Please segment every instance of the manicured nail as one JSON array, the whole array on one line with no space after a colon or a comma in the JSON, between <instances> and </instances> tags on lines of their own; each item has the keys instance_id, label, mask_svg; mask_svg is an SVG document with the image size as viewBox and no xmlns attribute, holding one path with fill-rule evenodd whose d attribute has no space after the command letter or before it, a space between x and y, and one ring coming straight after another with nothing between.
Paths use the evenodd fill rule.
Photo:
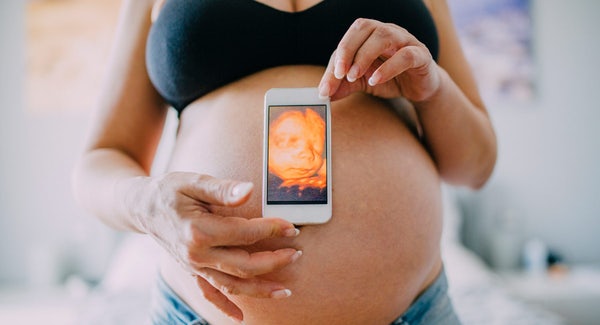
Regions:
<instances>
[{"instance_id":1,"label":"manicured nail","mask_svg":"<svg viewBox=\"0 0 600 325\"><path fill-rule=\"evenodd\" d=\"M347 74L347 76L346 77L349 82L353 82L356 81L359 72L359 68L357 65L353 65Z\"/></svg>"},{"instance_id":2,"label":"manicured nail","mask_svg":"<svg viewBox=\"0 0 600 325\"><path fill-rule=\"evenodd\" d=\"M319 86L319 95L318 93L319 99L325 100L329 98L329 87L328 85L326 86Z\"/></svg>"},{"instance_id":3,"label":"manicured nail","mask_svg":"<svg viewBox=\"0 0 600 325\"><path fill-rule=\"evenodd\" d=\"M291 229L286 229L283 234L284 234L285 237L295 237L299 235L300 231L299 229L295 228L289 228Z\"/></svg>"},{"instance_id":4,"label":"manicured nail","mask_svg":"<svg viewBox=\"0 0 600 325\"><path fill-rule=\"evenodd\" d=\"M245 322L242 320L238 318L233 316L229 316L231 320L232 320L237 323L241 325L245 325Z\"/></svg>"},{"instance_id":5,"label":"manicured nail","mask_svg":"<svg viewBox=\"0 0 600 325\"><path fill-rule=\"evenodd\" d=\"M292 256L291 261L292 263L296 261L298 258L302 256L303 252L300 250L299 250Z\"/></svg>"},{"instance_id":6,"label":"manicured nail","mask_svg":"<svg viewBox=\"0 0 600 325\"><path fill-rule=\"evenodd\" d=\"M291 296L292 293L291 290L287 289L280 289L282 290L277 290L272 292L271 295L271 297L277 299L286 298L290 296Z\"/></svg>"},{"instance_id":7,"label":"manicured nail","mask_svg":"<svg viewBox=\"0 0 600 325\"><path fill-rule=\"evenodd\" d=\"M245 196L252 190L253 186L253 184L249 182L244 182L236 185L235 185L231 191L231 196L235 199L241 198Z\"/></svg>"},{"instance_id":8,"label":"manicured nail","mask_svg":"<svg viewBox=\"0 0 600 325\"><path fill-rule=\"evenodd\" d=\"M377 73L375 73L369 78L368 83L371 86L375 86L380 80L380 75Z\"/></svg>"},{"instance_id":9,"label":"manicured nail","mask_svg":"<svg viewBox=\"0 0 600 325\"><path fill-rule=\"evenodd\" d=\"M341 79L344 78L344 74L343 69L344 68L342 62L340 62L338 61L335 66L334 73L334 74L337 79Z\"/></svg>"}]
</instances>

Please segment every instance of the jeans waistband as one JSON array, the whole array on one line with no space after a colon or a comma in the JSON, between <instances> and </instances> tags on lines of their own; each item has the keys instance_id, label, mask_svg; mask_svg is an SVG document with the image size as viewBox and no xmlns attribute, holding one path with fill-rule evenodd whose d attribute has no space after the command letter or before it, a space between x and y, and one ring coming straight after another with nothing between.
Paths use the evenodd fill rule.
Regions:
<instances>
[{"instance_id":1,"label":"jeans waistband","mask_svg":"<svg viewBox=\"0 0 600 325\"><path fill-rule=\"evenodd\" d=\"M152 298L151 317L151 324L156 325L211 325L200 316L185 302L174 292L160 275L158 274L156 284L155 291Z\"/></svg>"},{"instance_id":2,"label":"jeans waistband","mask_svg":"<svg viewBox=\"0 0 600 325\"><path fill-rule=\"evenodd\" d=\"M420 295L417 298L403 315L394 321L391 325L460 325L461 323L452 305L448 292L448 283L444 268L434 282Z\"/></svg>"}]
</instances>

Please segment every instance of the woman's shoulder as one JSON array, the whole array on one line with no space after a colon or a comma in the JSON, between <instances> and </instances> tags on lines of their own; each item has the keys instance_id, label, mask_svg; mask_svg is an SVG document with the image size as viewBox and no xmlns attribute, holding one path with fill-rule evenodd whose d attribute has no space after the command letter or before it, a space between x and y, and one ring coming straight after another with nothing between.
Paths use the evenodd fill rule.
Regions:
<instances>
[{"instance_id":1,"label":"woman's shoulder","mask_svg":"<svg viewBox=\"0 0 600 325\"><path fill-rule=\"evenodd\" d=\"M136 10L145 11L151 10L157 3L161 3L165 1L163 0L123 0L121 9L130 8L135 8Z\"/></svg>"},{"instance_id":2,"label":"woman's shoulder","mask_svg":"<svg viewBox=\"0 0 600 325\"><path fill-rule=\"evenodd\" d=\"M151 16L152 22L156 21L161 10L166 0L145 0L152 3L152 9Z\"/></svg>"},{"instance_id":3,"label":"woman's shoulder","mask_svg":"<svg viewBox=\"0 0 600 325\"><path fill-rule=\"evenodd\" d=\"M430 0L422 0L426 7L431 11L432 7L432 2L434 1Z\"/></svg>"}]
</instances>

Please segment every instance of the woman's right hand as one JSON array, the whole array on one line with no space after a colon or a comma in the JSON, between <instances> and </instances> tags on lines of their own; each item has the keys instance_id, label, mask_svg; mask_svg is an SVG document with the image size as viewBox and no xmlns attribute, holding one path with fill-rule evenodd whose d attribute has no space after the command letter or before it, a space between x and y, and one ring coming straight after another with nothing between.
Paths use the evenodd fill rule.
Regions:
<instances>
[{"instance_id":1,"label":"woman's right hand","mask_svg":"<svg viewBox=\"0 0 600 325\"><path fill-rule=\"evenodd\" d=\"M285 248L272 251L249 252L244 247L268 238L279 237L295 237L300 232L290 223L281 219L267 218L257 218L249 219L240 217L222 216L212 213L214 207L235 207L247 202L253 187L252 183L218 179L210 176L181 172L172 172L158 178L144 178L142 185L129 200L128 204L139 228L144 232L152 236L185 269L197 278L198 284L206 298L231 317L241 320L243 316L240 309L228 299L226 295L243 295L264 298L284 298L292 293L279 283L258 279L256 276L276 271L295 261L303 253L292 248Z\"/></svg>"}]
</instances>

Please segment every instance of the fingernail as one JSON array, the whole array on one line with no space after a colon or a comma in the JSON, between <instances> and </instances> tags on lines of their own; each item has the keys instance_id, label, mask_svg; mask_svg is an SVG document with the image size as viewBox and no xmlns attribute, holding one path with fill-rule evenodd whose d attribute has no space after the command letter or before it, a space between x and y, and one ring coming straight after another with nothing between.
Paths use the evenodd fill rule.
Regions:
<instances>
[{"instance_id":1,"label":"fingernail","mask_svg":"<svg viewBox=\"0 0 600 325\"><path fill-rule=\"evenodd\" d=\"M234 186L232 190L231 191L231 196L235 198L240 198L245 196L250 192L253 187L253 184L249 182L243 182L245 183L240 183Z\"/></svg>"},{"instance_id":2,"label":"fingernail","mask_svg":"<svg viewBox=\"0 0 600 325\"><path fill-rule=\"evenodd\" d=\"M380 81L380 77L379 74L375 73L369 78L368 83L370 86L374 86Z\"/></svg>"},{"instance_id":3,"label":"fingernail","mask_svg":"<svg viewBox=\"0 0 600 325\"><path fill-rule=\"evenodd\" d=\"M321 85L319 87L319 95L318 93L319 99L320 99L324 100L329 98L329 86Z\"/></svg>"},{"instance_id":4,"label":"fingernail","mask_svg":"<svg viewBox=\"0 0 600 325\"><path fill-rule=\"evenodd\" d=\"M286 298L290 296L291 296L292 293L291 290L287 289L280 289L282 290L277 290L272 292L271 295L271 297L277 299Z\"/></svg>"},{"instance_id":5,"label":"fingernail","mask_svg":"<svg viewBox=\"0 0 600 325\"><path fill-rule=\"evenodd\" d=\"M318 94L319 99L324 100L330 100L330 97L326 95L324 95L320 93L319 96Z\"/></svg>"},{"instance_id":6,"label":"fingernail","mask_svg":"<svg viewBox=\"0 0 600 325\"><path fill-rule=\"evenodd\" d=\"M347 76L346 77L349 82L353 82L356 81L359 72L359 68L357 65L353 65L347 74Z\"/></svg>"},{"instance_id":7,"label":"fingernail","mask_svg":"<svg viewBox=\"0 0 600 325\"><path fill-rule=\"evenodd\" d=\"M343 70L343 66L341 62L338 62L335 67L334 72L335 77L338 79L342 79L344 76Z\"/></svg>"},{"instance_id":8,"label":"fingernail","mask_svg":"<svg viewBox=\"0 0 600 325\"><path fill-rule=\"evenodd\" d=\"M291 261L292 263L296 261L297 259L303 255L303 251L299 250L292 256Z\"/></svg>"},{"instance_id":9,"label":"fingernail","mask_svg":"<svg viewBox=\"0 0 600 325\"><path fill-rule=\"evenodd\" d=\"M291 229L286 229L283 234L284 234L285 237L295 237L299 235L300 231L299 229L295 228L289 228Z\"/></svg>"}]
</instances>

